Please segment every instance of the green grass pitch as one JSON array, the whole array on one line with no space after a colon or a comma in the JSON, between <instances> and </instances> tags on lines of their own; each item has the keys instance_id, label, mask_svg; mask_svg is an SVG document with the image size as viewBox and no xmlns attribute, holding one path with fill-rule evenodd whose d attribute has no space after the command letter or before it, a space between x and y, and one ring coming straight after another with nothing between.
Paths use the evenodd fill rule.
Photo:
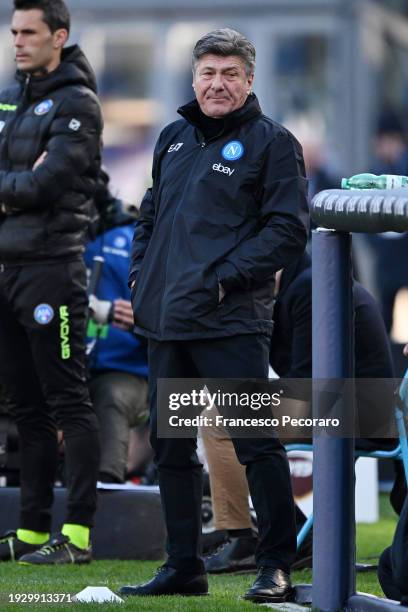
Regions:
<instances>
[{"instance_id":1,"label":"green grass pitch","mask_svg":"<svg viewBox=\"0 0 408 612\"><path fill-rule=\"evenodd\" d=\"M254 610L254 604L238 599L251 584L254 578L253 574L234 576L210 576L210 596L191 598L170 597L150 598L128 598L123 605L109 604L23 604L9 603L9 594L14 593L68 593L73 595L87 586L106 586L115 592L123 584L134 584L150 578L159 562L98 561L86 566L43 568L27 567L9 563L0 564L0 610L61 610L71 610L81 608L87 610L136 610L206 612L217 612ZM359 525L357 529L357 559L366 562L374 562L383 549L390 543L395 529L396 518L385 496L381 496L381 520L373 525ZM374 571L357 575L357 590L381 596L381 590ZM310 583L313 577L310 570L293 573L293 583Z\"/></svg>"}]
</instances>

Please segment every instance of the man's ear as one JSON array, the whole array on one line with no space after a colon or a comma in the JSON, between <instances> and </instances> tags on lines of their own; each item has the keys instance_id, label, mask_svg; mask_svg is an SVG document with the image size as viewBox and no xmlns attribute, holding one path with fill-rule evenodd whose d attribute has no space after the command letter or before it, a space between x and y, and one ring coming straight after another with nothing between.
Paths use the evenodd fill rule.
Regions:
<instances>
[{"instance_id":1,"label":"man's ear","mask_svg":"<svg viewBox=\"0 0 408 612\"><path fill-rule=\"evenodd\" d=\"M69 35L67 30L63 28L56 30L53 35L54 39L54 41L53 45L55 49L62 49L67 41Z\"/></svg>"}]
</instances>

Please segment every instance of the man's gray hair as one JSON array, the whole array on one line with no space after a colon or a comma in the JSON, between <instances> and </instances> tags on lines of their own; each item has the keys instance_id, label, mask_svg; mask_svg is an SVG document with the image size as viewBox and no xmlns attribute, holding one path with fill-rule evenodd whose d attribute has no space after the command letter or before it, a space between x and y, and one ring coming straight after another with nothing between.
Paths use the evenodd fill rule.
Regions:
<instances>
[{"instance_id":1,"label":"man's gray hair","mask_svg":"<svg viewBox=\"0 0 408 612\"><path fill-rule=\"evenodd\" d=\"M255 61L256 53L254 45L242 34L230 28L223 28L208 33L198 40L193 50L192 63L193 72L195 72L196 66L202 56L209 53L214 55L227 56L231 55L240 57L244 62L247 76L253 75L255 68Z\"/></svg>"}]
</instances>

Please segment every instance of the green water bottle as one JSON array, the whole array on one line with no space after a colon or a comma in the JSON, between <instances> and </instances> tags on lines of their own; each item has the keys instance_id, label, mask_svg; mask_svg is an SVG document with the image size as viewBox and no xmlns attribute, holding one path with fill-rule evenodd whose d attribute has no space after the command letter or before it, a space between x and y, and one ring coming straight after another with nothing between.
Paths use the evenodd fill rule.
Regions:
<instances>
[{"instance_id":1,"label":"green water bottle","mask_svg":"<svg viewBox=\"0 0 408 612\"><path fill-rule=\"evenodd\" d=\"M341 189L395 189L404 187L408 187L408 176L386 175L386 174L378 176L370 173L361 173L348 178L343 178L341 182Z\"/></svg>"}]
</instances>

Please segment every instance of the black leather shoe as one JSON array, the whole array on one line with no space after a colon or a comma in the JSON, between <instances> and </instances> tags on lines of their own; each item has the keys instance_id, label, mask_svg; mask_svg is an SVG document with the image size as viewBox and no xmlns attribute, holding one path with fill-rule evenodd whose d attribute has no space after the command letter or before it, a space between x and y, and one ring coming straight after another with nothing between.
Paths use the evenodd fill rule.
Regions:
<instances>
[{"instance_id":1,"label":"black leather shoe","mask_svg":"<svg viewBox=\"0 0 408 612\"><path fill-rule=\"evenodd\" d=\"M155 576L149 581L140 585L130 586L125 586L120 588L120 595L127 596L150 596L173 595L196 596L203 596L208 594L207 574L188 574L165 565L158 569Z\"/></svg>"},{"instance_id":2,"label":"black leather shoe","mask_svg":"<svg viewBox=\"0 0 408 612\"><path fill-rule=\"evenodd\" d=\"M222 544L225 544L229 539L227 530L215 530L208 533L202 533L202 551L204 556L210 555L216 552Z\"/></svg>"},{"instance_id":3,"label":"black leather shoe","mask_svg":"<svg viewBox=\"0 0 408 612\"><path fill-rule=\"evenodd\" d=\"M264 566L259 569L258 575L253 586L244 594L244 599L257 603L273 602L278 603L282 602L292 601L294 597L294 590L291 584L290 577L287 573L280 569Z\"/></svg>"},{"instance_id":4,"label":"black leather shoe","mask_svg":"<svg viewBox=\"0 0 408 612\"><path fill-rule=\"evenodd\" d=\"M257 538L251 536L247 537L230 538L227 542L223 544L211 555L204 558L204 563L206 571L211 574L228 573L243 572L256 570L255 555L255 551L257 543Z\"/></svg>"}]
</instances>

